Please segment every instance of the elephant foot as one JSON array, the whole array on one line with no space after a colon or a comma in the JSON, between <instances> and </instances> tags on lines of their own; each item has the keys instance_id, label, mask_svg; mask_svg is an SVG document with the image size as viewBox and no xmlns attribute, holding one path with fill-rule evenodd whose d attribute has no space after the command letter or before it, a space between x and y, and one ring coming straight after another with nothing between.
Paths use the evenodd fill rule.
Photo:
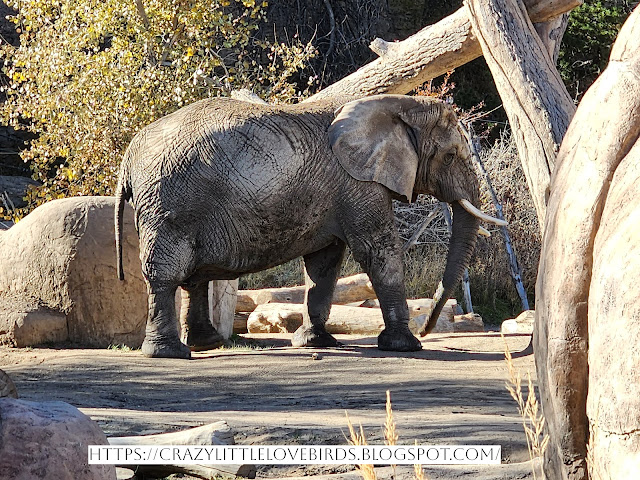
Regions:
<instances>
[{"instance_id":1,"label":"elephant foot","mask_svg":"<svg viewBox=\"0 0 640 480\"><path fill-rule=\"evenodd\" d=\"M378 337L378 349L385 351L398 351L403 352L418 351L422 349L422 345L418 338L413 335L408 328L401 330L392 330L386 329L382 331Z\"/></svg>"},{"instance_id":2,"label":"elephant foot","mask_svg":"<svg viewBox=\"0 0 640 480\"><path fill-rule=\"evenodd\" d=\"M144 356L155 358L168 358L191 359L191 353L190 348L180 342L169 344L163 344L145 339L142 345L141 350Z\"/></svg>"},{"instance_id":3,"label":"elephant foot","mask_svg":"<svg viewBox=\"0 0 640 480\"><path fill-rule=\"evenodd\" d=\"M201 335L193 334L189 333L187 337L187 345L190 350L195 352L214 349L219 347L224 344L224 339L218 332L214 332L207 335Z\"/></svg>"},{"instance_id":4,"label":"elephant foot","mask_svg":"<svg viewBox=\"0 0 640 480\"><path fill-rule=\"evenodd\" d=\"M304 326L300 326L293 335L291 343L295 347L339 347L343 345L334 338L334 337L323 329L313 328L308 328Z\"/></svg>"}]
</instances>

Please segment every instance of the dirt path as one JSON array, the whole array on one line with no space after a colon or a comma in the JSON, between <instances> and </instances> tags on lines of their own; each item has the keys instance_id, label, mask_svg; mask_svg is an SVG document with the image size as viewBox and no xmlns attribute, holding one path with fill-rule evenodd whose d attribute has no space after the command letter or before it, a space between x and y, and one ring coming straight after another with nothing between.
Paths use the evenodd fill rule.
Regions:
<instances>
[{"instance_id":1,"label":"dirt path","mask_svg":"<svg viewBox=\"0 0 640 480\"><path fill-rule=\"evenodd\" d=\"M390 389L401 443L440 444L502 444L503 462L516 463L528 460L526 441L514 402L504 387L506 375L503 352L504 344L497 333L451 335L437 334L428 337L421 352L409 353L382 352L374 348L374 338L341 337L346 348L309 350L287 347L287 336L270 335L252 335L265 349L227 349L198 353L192 361L144 358L139 351L68 349L12 349L0 346L0 366L14 379L21 397L28 400L61 400L73 404L96 420L108 435L133 435L171 431L223 419L236 430L236 442L242 444L344 444L345 410L355 424L361 423L370 436L369 443L381 442L385 411L385 390ZM259 476L273 477L348 471L351 467L259 467ZM529 336L518 335L507 337L512 353L525 349ZM521 371L534 373L533 355L515 358L515 364ZM321 359L313 360L312 352L320 353Z\"/></svg>"}]
</instances>

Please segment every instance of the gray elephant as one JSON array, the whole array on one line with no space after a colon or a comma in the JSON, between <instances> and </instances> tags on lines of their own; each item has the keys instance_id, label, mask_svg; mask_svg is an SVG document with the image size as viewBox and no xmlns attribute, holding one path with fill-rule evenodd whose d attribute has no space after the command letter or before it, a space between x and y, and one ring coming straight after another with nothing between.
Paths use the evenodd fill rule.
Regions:
<instances>
[{"instance_id":1,"label":"gray elephant","mask_svg":"<svg viewBox=\"0 0 640 480\"><path fill-rule=\"evenodd\" d=\"M380 95L347 102L335 99L306 104L273 106L222 98L202 100L156 121L137 134L126 151L119 176L115 217L118 276L123 279L120 235L124 200L132 201L140 240L140 255L149 295L149 313L142 351L146 356L189 358L191 350L207 349L221 340L207 319L207 281L233 279L245 273L260 271L303 255L307 288L304 323L293 335L293 346L334 346L339 344L325 329L335 285L347 244L370 278L381 305L385 326L378 338L378 349L400 351L421 350L421 343L408 329L409 313L406 300L401 244L393 222L392 199L410 201L423 192L451 204L455 220L442 285L426 331L432 329L444 304L461 277L473 251L481 219L500 222L478 211L479 188L469 152L452 107L428 97ZM179 285L187 291L188 308L182 310L187 328L187 346L180 342L173 295Z\"/></svg>"}]
</instances>

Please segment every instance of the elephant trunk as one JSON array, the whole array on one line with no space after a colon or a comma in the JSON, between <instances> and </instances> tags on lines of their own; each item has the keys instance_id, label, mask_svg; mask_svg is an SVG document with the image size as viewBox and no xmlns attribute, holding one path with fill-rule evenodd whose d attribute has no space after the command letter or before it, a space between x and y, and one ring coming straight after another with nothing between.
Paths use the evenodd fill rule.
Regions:
<instances>
[{"instance_id":1,"label":"elephant trunk","mask_svg":"<svg viewBox=\"0 0 640 480\"><path fill-rule=\"evenodd\" d=\"M445 304L452 294L457 284L461 281L464 271L469 264L476 242L480 223L480 219L465 209L457 201L452 203L453 217L452 233L450 239L446 265L442 281L434 297L435 305L428 320L421 329L420 335L423 336L432 331Z\"/></svg>"}]
</instances>

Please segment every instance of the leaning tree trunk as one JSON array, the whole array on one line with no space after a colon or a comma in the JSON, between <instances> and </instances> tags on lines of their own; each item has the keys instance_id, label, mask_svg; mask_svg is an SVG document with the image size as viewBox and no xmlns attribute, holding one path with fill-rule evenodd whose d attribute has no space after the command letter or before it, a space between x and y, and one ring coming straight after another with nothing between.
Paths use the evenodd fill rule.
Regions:
<instances>
[{"instance_id":1,"label":"leaning tree trunk","mask_svg":"<svg viewBox=\"0 0 640 480\"><path fill-rule=\"evenodd\" d=\"M558 167L552 183L536 293L535 356L543 409L551 439L544 466L547 478L562 480L587 480L587 443L591 434L591 455L596 478L633 478L638 473L640 445L640 394L638 375L640 331L637 287L640 277L629 265L637 265L638 250L624 251L640 243L637 220L640 215L637 205L638 164L640 155L640 6L625 23L613 48L609 66L584 96L562 144L557 161Z\"/></svg>"},{"instance_id":2,"label":"leaning tree trunk","mask_svg":"<svg viewBox=\"0 0 640 480\"><path fill-rule=\"evenodd\" d=\"M386 42L377 38L370 47L381 57L364 66L352 74L322 90L305 101L312 101L327 97L347 95L362 96L385 93L407 94L427 81L467 63L483 54L480 44L473 31L467 9L463 8L437 23L426 27L402 42ZM533 22L541 23L550 21L581 4L583 0L526 0L526 11ZM557 32L548 34L551 38L557 36Z\"/></svg>"},{"instance_id":3,"label":"leaning tree trunk","mask_svg":"<svg viewBox=\"0 0 640 480\"><path fill-rule=\"evenodd\" d=\"M491 71L510 123L529 188L531 192L541 228L543 228L551 174L554 169L556 155L570 121L575 111L575 107L545 46L528 17L522 0L467 0L466 4L471 12L471 22L482 47L484 56ZM549 47L555 49L553 42Z\"/></svg>"}]
</instances>

